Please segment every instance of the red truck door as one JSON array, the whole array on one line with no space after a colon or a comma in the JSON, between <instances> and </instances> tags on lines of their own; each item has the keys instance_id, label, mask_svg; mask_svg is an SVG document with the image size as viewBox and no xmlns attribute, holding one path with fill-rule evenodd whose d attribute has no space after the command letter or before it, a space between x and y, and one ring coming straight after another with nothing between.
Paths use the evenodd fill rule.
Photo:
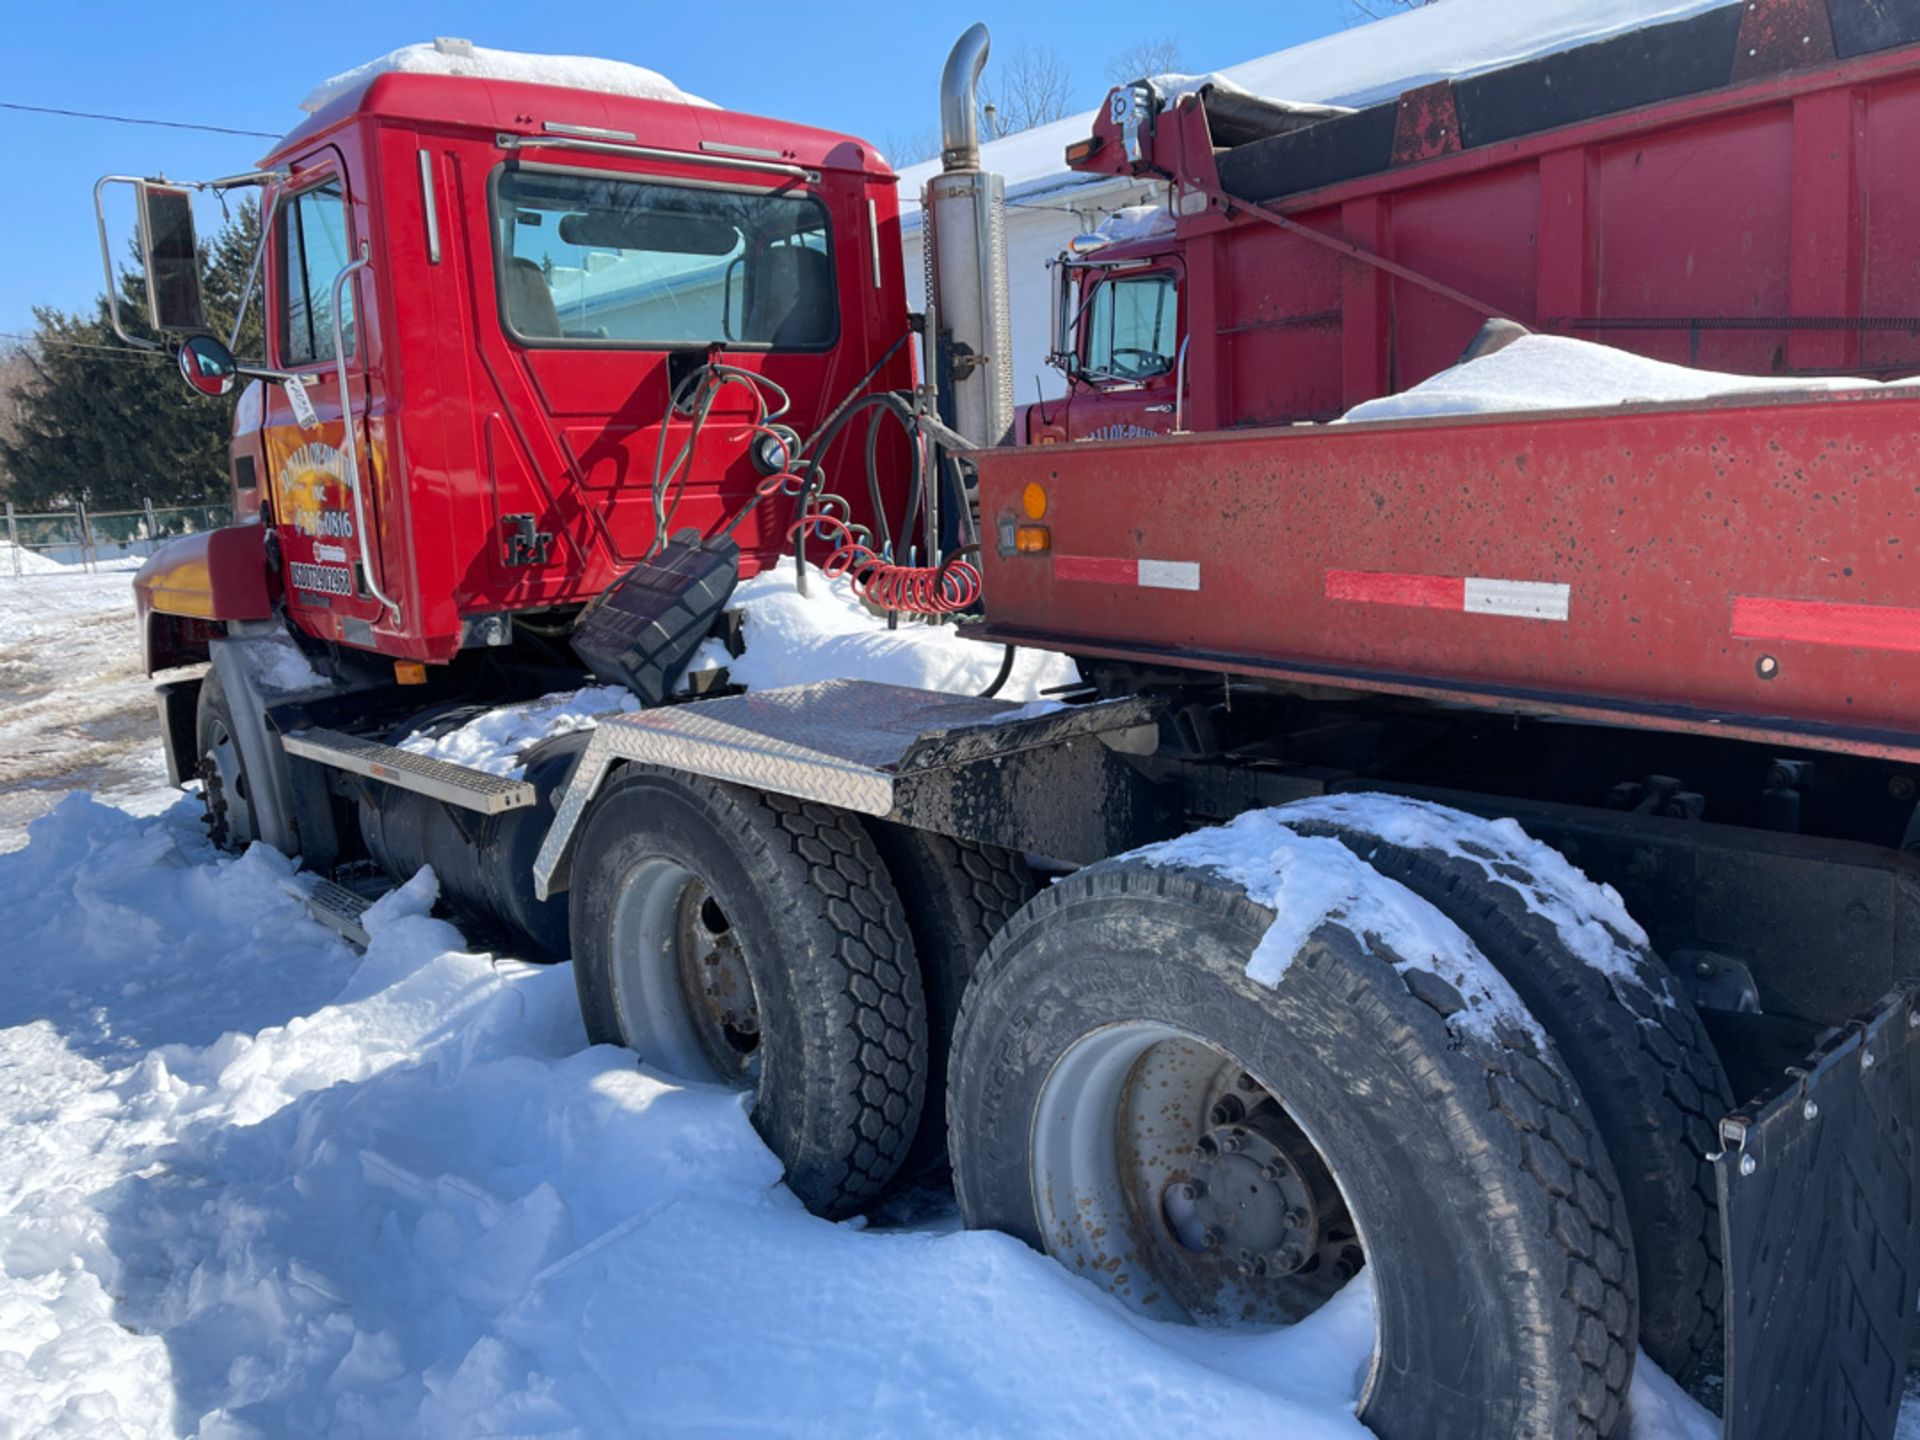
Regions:
<instances>
[{"instance_id":1,"label":"red truck door","mask_svg":"<svg viewBox=\"0 0 1920 1440\"><path fill-rule=\"evenodd\" d=\"M348 173L340 153L329 145L296 162L287 188L277 199L269 244L268 343L274 365L297 376L308 405L299 407L289 393L293 384L267 386L264 422L265 484L279 541L289 608L310 633L364 647L372 644L371 626L384 618L384 607L370 594L368 565L377 584L380 579L378 479L385 469L368 444L370 404L367 326L362 322L370 289L364 269L343 286L338 329L347 353L347 384L355 433L347 436L335 349L334 280L361 249ZM349 478L347 446L352 444L363 501L357 514Z\"/></svg>"},{"instance_id":2,"label":"red truck door","mask_svg":"<svg viewBox=\"0 0 1920 1440\"><path fill-rule=\"evenodd\" d=\"M1175 426L1178 377L1180 267L1177 260L1156 258L1143 268L1091 270L1083 283L1073 377L1063 419L1068 440L1115 439L1171 433Z\"/></svg>"}]
</instances>

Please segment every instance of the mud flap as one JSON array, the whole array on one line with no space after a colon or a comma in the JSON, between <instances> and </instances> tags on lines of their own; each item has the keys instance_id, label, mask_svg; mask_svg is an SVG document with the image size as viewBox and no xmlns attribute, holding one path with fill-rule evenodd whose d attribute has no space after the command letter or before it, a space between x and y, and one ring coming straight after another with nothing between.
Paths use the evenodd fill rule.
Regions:
<instances>
[{"instance_id":1,"label":"mud flap","mask_svg":"<svg viewBox=\"0 0 1920 1440\"><path fill-rule=\"evenodd\" d=\"M1859 1019L1828 1033L1782 1084L1723 1120L1717 1168L1727 1282L1725 1428L1726 1440L1893 1440L1920 1306L1920 1161L1914 1129L1920 1114L1920 983L1908 983Z\"/></svg>"},{"instance_id":2,"label":"mud flap","mask_svg":"<svg viewBox=\"0 0 1920 1440\"><path fill-rule=\"evenodd\" d=\"M660 704L669 694L730 597L739 577L739 550L730 539L702 540L697 532L682 532L654 558L637 564L589 606L571 640L575 653L595 676L608 683L626 685L648 708Z\"/></svg>"}]
</instances>

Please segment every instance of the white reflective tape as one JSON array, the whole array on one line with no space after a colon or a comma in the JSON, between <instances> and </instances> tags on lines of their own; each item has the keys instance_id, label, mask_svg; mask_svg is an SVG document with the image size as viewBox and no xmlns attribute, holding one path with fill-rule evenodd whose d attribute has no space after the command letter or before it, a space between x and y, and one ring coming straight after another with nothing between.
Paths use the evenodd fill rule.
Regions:
<instances>
[{"instance_id":1,"label":"white reflective tape","mask_svg":"<svg viewBox=\"0 0 1920 1440\"><path fill-rule=\"evenodd\" d=\"M1189 562L1139 559L1137 583L1140 587L1193 591L1201 589L1199 562Z\"/></svg>"},{"instance_id":2,"label":"white reflective tape","mask_svg":"<svg viewBox=\"0 0 1920 1440\"><path fill-rule=\"evenodd\" d=\"M1568 584L1468 577L1464 581L1464 611L1474 613L1563 622L1569 619L1570 588Z\"/></svg>"}]
</instances>

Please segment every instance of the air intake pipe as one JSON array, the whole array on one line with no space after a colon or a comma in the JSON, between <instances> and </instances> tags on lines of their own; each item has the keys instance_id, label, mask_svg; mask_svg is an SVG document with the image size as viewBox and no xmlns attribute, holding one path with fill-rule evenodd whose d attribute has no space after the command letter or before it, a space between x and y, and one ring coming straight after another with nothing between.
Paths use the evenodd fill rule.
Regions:
<instances>
[{"instance_id":1,"label":"air intake pipe","mask_svg":"<svg viewBox=\"0 0 1920 1440\"><path fill-rule=\"evenodd\" d=\"M1014 409L1003 180L980 169L977 86L991 47L987 27L976 23L957 41L945 65L941 82L942 172L929 181L923 200L928 263L928 292L938 333L935 362L939 369L943 419L969 441L983 448L1009 443Z\"/></svg>"}]
</instances>

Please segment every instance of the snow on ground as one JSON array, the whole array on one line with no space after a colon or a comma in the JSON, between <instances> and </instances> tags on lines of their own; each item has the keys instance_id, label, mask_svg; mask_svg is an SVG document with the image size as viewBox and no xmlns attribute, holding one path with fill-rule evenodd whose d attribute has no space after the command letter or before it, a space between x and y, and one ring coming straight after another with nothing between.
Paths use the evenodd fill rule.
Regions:
<instances>
[{"instance_id":1,"label":"snow on ground","mask_svg":"<svg viewBox=\"0 0 1920 1440\"><path fill-rule=\"evenodd\" d=\"M1662 362L1604 345L1559 336L1527 335L1488 355L1452 367L1400 393L1360 404L1342 417L1345 422L1412 419L1452 415L1604 406L1637 402L1687 402L1728 396L1911 387L1912 381L1883 382L1845 377L1761 377L1721 373Z\"/></svg>"},{"instance_id":2,"label":"snow on ground","mask_svg":"<svg viewBox=\"0 0 1920 1440\"><path fill-rule=\"evenodd\" d=\"M777 688L829 677L867 680L963 695L978 695L997 678L1005 647L966 640L954 624L932 625L904 619L894 631L861 604L846 579L831 580L810 568L807 595L797 591L795 561L783 556L774 568L739 584L728 606L744 611L745 654L732 658L718 641L706 641L690 666L690 673L726 668L731 681L751 689ZM637 709L635 697L621 686L596 686L544 696L529 704L498 709L442 734L419 732L399 742L410 751L517 779L522 772L519 756L538 740L592 726L597 714ZM1043 691L1076 683L1079 675L1071 660L1051 652L1020 650L998 697L1013 703L1038 702Z\"/></svg>"},{"instance_id":3,"label":"snow on ground","mask_svg":"<svg viewBox=\"0 0 1920 1440\"><path fill-rule=\"evenodd\" d=\"M155 741L152 689L142 671L129 581L138 559L114 562L91 574L79 565L63 565L29 551L16 557L12 547L0 541L0 853L24 843L26 823L75 790L88 790L126 802L165 783L165 769ZM23 574L13 573L17 557Z\"/></svg>"},{"instance_id":4,"label":"snow on ground","mask_svg":"<svg viewBox=\"0 0 1920 1440\"><path fill-rule=\"evenodd\" d=\"M190 801L143 819L74 795L34 825L28 848L0 858L0 901L10 933L9 982L0 997L0 1436L101 1436L787 1434L1160 1434L1196 1426L1317 1440L1364 1435L1350 1411L1372 1335L1364 1284L1295 1329L1255 1336L1206 1333L1146 1320L1006 1236L956 1232L950 1218L894 1230L819 1221L793 1200L733 1094L674 1083L608 1047L585 1046L568 974L470 953L452 927L429 917L430 871L368 918L374 941L363 960L307 920L276 885L291 867L262 846L236 859L209 850ZM1642 1440L1713 1435L1704 1415L1644 1362L1635 1391Z\"/></svg>"},{"instance_id":5,"label":"snow on ground","mask_svg":"<svg viewBox=\"0 0 1920 1440\"><path fill-rule=\"evenodd\" d=\"M137 1436L788 1434L1160 1434L1196 1426L1317 1440L1364 1435L1350 1412L1371 1339L1370 1292L1358 1283L1303 1326L1264 1335L1221 1335L1148 1321L1005 1236L959 1232L950 1202L922 1196L916 1221L865 1225L816 1220L792 1198L736 1095L672 1082L611 1048L586 1046L566 965L542 968L470 951L454 928L430 916L430 871L375 909L363 958L311 921L278 887L293 867L265 846L231 858L209 848L190 797L169 806L151 739L133 744L123 805L67 793L0 862L7 982L0 989L0 1436ZM134 693L126 577L61 575L11 596L0 569L0 656L23 678L61 670L63 724L78 736ZM1634 1383L1638 1440L1707 1440L1711 1420L1646 1364ZM25 732L44 694L37 679L0 697L0 733ZM959 663L918 641L918 665ZM49 774L47 796L77 783Z\"/></svg>"}]
</instances>

